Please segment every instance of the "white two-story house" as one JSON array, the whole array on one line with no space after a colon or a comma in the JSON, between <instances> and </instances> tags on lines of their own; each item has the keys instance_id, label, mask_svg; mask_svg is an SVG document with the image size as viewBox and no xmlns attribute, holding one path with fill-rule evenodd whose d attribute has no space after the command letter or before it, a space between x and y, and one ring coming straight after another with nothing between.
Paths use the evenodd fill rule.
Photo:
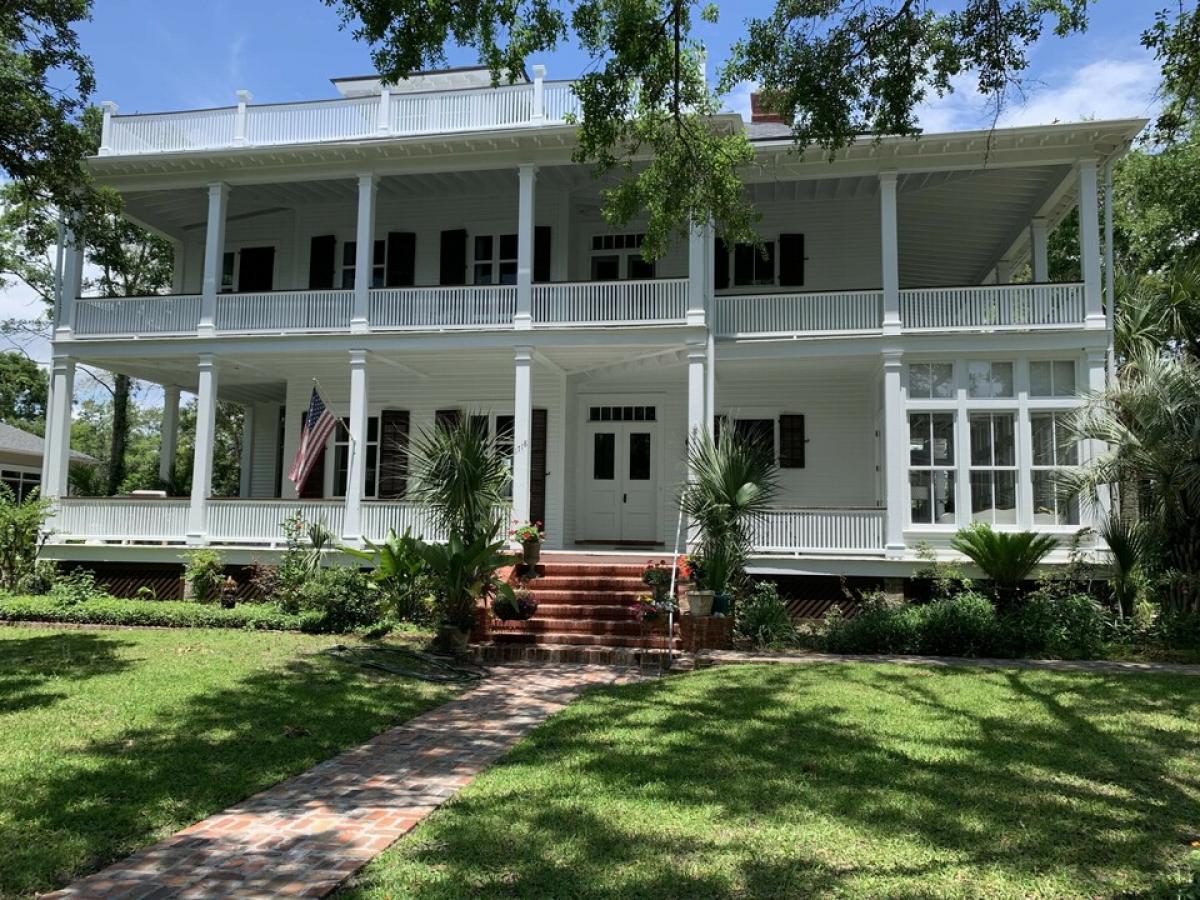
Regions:
<instances>
[{"instance_id":1,"label":"white two-story house","mask_svg":"<svg viewBox=\"0 0 1200 900\"><path fill-rule=\"evenodd\" d=\"M391 87L372 77L334 80L340 98L256 106L244 91L229 108L125 116L107 104L102 147L90 165L98 181L121 192L129 219L169 239L177 249L171 294L106 300L78 296L84 259L67 246L57 313L44 485L58 503L49 553L65 561L175 561L186 546L223 546L231 563L264 557L281 539L280 521L298 508L350 542L425 523L407 494L407 441L442 418L477 414L512 456L512 518L544 521L548 549L593 552L643 546L665 554L675 547L687 435L716 421L772 440L783 486L777 509L761 523L755 564L761 571L897 575L911 571L921 543L941 545L972 520L1069 536L1089 524L1090 511L1057 496L1053 473L1095 451L1069 442L1062 421L1086 391L1103 386L1110 335L1104 312L1098 192L1105 169L1145 124L1139 119L859 141L834 156L795 153L786 126L766 116L721 118L728 128L745 128L758 154L744 174L746 192L761 214L765 256L699 229L656 262L643 258L638 222L613 230L601 217L601 188L588 167L573 163L572 85L534 77L494 89L481 69L429 73ZM164 386L163 477L175 456L180 392L197 397L194 477L187 496L89 499L66 496L66 469L74 374L82 363ZM314 383L346 427L336 430L301 497L287 478ZM239 496L210 495L217 400L245 406ZM1047 272L1047 235L1077 206L1083 283L1050 283Z\"/></svg>"}]
</instances>

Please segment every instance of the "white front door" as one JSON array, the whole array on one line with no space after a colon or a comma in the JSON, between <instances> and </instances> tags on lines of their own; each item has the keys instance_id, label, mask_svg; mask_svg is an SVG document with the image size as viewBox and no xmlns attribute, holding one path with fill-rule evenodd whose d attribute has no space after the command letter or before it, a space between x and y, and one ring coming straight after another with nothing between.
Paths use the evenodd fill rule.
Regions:
<instances>
[{"instance_id":1,"label":"white front door","mask_svg":"<svg viewBox=\"0 0 1200 900\"><path fill-rule=\"evenodd\" d=\"M633 421L588 421L584 430L585 446L579 529L581 539L590 541L657 542L657 437L654 419Z\"/></svg>"}]
</instances>

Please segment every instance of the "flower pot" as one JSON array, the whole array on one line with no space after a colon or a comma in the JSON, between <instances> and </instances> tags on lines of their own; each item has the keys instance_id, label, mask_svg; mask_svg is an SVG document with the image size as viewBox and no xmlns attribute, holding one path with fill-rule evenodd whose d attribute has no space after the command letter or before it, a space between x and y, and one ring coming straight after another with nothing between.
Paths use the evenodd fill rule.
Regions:
<instances>
[{"instance_id":1,"label":"flower pot","mask_svg":"<svg viewBox=\"0 0 1200 900\"><path fill-rule=\"evenodd\" d=\"M710 590L689 590L687 595L689 604L689 610L692 616L709 616L713 613L714 597L714 592Z\"/></svg>"},{"instance_id":2,"label":"flower pot","mask_svg":"<svg viewBox=\"0 0 1200 900\"><path fill-rule=\"evenodd\" d=\"M729 615L732 609L732 597L729 593L723 592L713 592L712 615L726 616Z\"/></svg>"},{"instance_id":3,"label":"flower pot","mask_svg":"<svg viewBox=\"0 0 1200 900\"><path fill-rule=\"evenodd\" d=\"M469 633L455 625L444 623L438 629L436 642L440 649L457 657L464 657L468 654L469 646Z\"/></svg>"},{"instance_id":4,"label":"flower pot","mask_svg":"<svg viewBox=\"0 0 1200 900\"><path fill-rule=\"evenodd\" d=\"M540 549L541 545L540 541L529 541L521 544L523 561L527 567L531 570L535 568L540 558Z\"/></svg>"}]
</instances>

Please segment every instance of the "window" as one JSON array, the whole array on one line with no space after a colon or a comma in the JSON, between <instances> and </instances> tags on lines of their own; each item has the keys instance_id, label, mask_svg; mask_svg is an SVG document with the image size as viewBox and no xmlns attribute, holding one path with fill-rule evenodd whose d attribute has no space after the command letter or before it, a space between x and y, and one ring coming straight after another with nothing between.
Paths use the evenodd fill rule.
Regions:
<instances>
[{"instance_id":1,"label":"window","mask_svg":"<svg viewBox=\"0 0 1200 900\"><path fill-rule=\"evenodd\" d=\"M656 274L655 264L643 258L640 249L644 243L645 233L594 235L592 239L591 274L592 281L613 281L623 277L627 279L653 279Z\"/></svg>"},{"instance_id":2,"label":"window","mask_svg":"<svg viewBox=\"0 0 1200 900\"><path fill-rule=\"evenodd\" d=\"M970 443L970 479L972 520L991 524L1016 524L1017 518L1016 484L1015 413L972 413L969 417Z\"/></svg>"},{"instance_id":3,"label":"window","mask_svg":"<svg viewBox=\"0 0 1200 900\"><path fill-rule=\"evenodd\" d=\"M1033 521L1035 525L1079 525L1079 504L1077 499L1068 499L1059 486L1057 479L1061 470L1079 464L1078 443L1070 438L1067 422L1068 412L1034 412L1030 417L1032 444Z\"/></svg>"},{"instance_id":4,"label":"window","mask_svg":"<svg viewBox=\"0 0 1200 900\"><path fill-rule=\"evenodd\" d=\"M951 524L955 522L955 480L954 413L912 413L909 417L910 449L910 490L911 516L913 524Z\"/></svg>"},{"instance_id":5,"label":"window","mask_svg":"<svg viewBox=\"0 0 1200 900\"><path fill-rule=\"evenodd\" d=\"M593 479L599 481L613 480L615 476L615 432L596 432L593 436L594 445L593 450Z\"/></svg>"},{"instance_id":6,"label":"window","mask_svg":"<svg viewBox=\"0 0 1200 900\"><path fill-rule=\"evenodd\" d=\"M954 399L953 363L913 363L908 366L908 396L913 399Z\"/></svg>"},{"instance_id":7,"label":"window","mask_svg":"<svg viewBox=\"0 0 1200 900\"><path fill-rule=\"evenodd\" d=\"M237 255L235 251L228 251L223 253L222 260L222 268L220 293L230 293L234 291Z\"/></svg>"},{"instance_id":8,"label":"window","mask_svg":"<svg viewBox=\"0 0 1200 900\"><path fill-rule=\"evenodd\" d=\"M734 423L734 430L736 434L745 439L753 446L760 449L773 463L775 455L775 423L773 419L737 419Z\"/></svg>"},{"instance_id":9,"label":"window","mask_svg":"<svg viewBox=\"0 0 1200 900\"><path fill-rule=\"evenodd\" d=\"M648 481L651 477L651 434L646 432L631 432L629 436L629 481Z\"/></svg>"},{"instance_id":10,"label":"window","mask_svg":"<svg viewBox=\"0 0 1200 900\"><path fill-rule=\"evenodd\" d=\"M1054 361L1030 361L1030 396L1042 398L1051 397L1073 397L1076 393L1076 367L1073 360L1056 360Z\"/></svg>"},{"instance_id":11,"label":"window","mask_svg":"<svg viewBox=\"0 0 1200 900\"><path fill-rule=\"evenodd\" d=\"M18 469L1 469L0 474L0 482L10 490L18 502L23 501L31 492L40 487L40 473Z\"/></svg>"},{"instance_id":12,"label":"window","mask_svg":"<svg viewBox=\"0 0 1200 900\"><path fill-rule=\"evenodd\" d=\"M805 468L806 443L805 416L798 414L781 414L779 418L779 445L778 464L780 468Z\"/></svg>"},{"instance_id":13,"label":"window","mask_svg":"<svg viewBox=\"0 0 1200 900\"><path fill-rule=\"evenodd\" d=\"M1014 396L1013 362L970 361L967 365L968 393L971 398L1010 398Z\"/></svg>"},{"instance_id":14,"label":"window","mask_svg":"<svg viewBox=\"0 0 1200 900\"><path fill-rule=\"evenodd\" d=\"M348 418L342 418L342 427L336 428L334 434L334 467L331 497L345 497L347 489L350 440ZM367 439L365 448L366 456L366 470L364 483L363 496L367 498L378 497L379 418L371 415L368 419Z\"/></svg>"},{"instance_id":15,"label":"window","mask_svg":"<svg viewBox=\"0 0 1200 900\"><path fill-rule=\"evenodd\" d=\"M474 239L474 283L478 285L489 285L493 284L516 285L517 279L518 236L514 234L502 235L476 235Z\"/></svg>"},{"instance_id":16,"label":"window","mask_svg":"<svg viewBox=\"0 0 1200 900\"><path fill-rule=\"evenodd\" d=\"M656 406L594 406L589 408L589 421L595 422L618 421L656 421Z\"/></svg>"},{"instance_id":17,"label":"window","mask_svg":"<svg viewBox=\"0 0 1200 900\"><path fill-rule=\"evenodd\" d=\"M761 249L749 244L737 244L734 249L734 286L775 285L775 241L765 241Z\"/></svg>"},{"instance_id":18,"label":"window","mask_svg":"<svg viewBox=\"0 0 1200 900\"><path fill-rule=\"evenodd\" d=\"M485 436L492 434L492 427L495 434L494 445L497 453L503 461L510 475L509 481L505 489L505 496L511 499L512 493L511 475L513 470L514 452L515 419L514 415L493 414L478 414L471 416L470 421L473 428L477 428Z\"/></svg>"},{"instance_id":19,"label":"window","mask_svg":"<svg viewBox=\"0 0 1200 900\"><path fill-rule=\"evenodd\" d=\"M383 287L385 283L386 259L386 240L374 240L373 249L371 287L376 288ZM356 257L356 241L345 241L343 246L342 288L347 290L355 288Z\"/></svg>"}]
</instances>

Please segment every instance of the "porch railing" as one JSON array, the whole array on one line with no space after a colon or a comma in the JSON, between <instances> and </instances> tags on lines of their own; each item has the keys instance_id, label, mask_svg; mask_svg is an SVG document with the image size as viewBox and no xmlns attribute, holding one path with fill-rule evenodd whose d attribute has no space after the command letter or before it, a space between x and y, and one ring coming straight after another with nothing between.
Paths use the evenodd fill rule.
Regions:
<instances>
[{"instance_id":1,"label":"porch railing","mask_svg":"<svg viewBox=\"0 0 1200 900\"><path fill-rule=\"evenodd\" d=\"M766 553L805 553L832 552L874 554L883 552L885 541L885 510L871 508L847 509L779 508L771 511L758 518L753 527L752 538L755 551Z\"/></svg>"},{"instance_id":2,"label":"porch railing","mask_svg":"<svg viewBox=\"0 0 1200 900\"><path fill-rule=\"evenodd\" d=\"M440 286L436 287L391 288L373 290L370 294L369 319L372 327L392 329L427 329L489 327L511 327L516 310L516 288L511 286Z\"/></svg>"},{"instance_id":3,"label":"porch railing","mask_svg":"<svg viewBox=\"0 0 1200 900\"><path fill-rule=\"evenodd\" d=\"M199 319L201 299L200 295L170 295L111 299L81 298L76 301L75 334L89 336L132 336L142 334L180 334L195 333Z\"/></svg>"},{"instance_id":4,"label":"porch railing","mask_svg":"<svg viewBox=\"0 0 1200 900\"><path fill-rule=\"evenodd\" d=\"M63 498L56 502L54 512L48 523L52 543L80 540L107 541L137 541L175 543L182 543L186 537L189 501L185 499L72 498Z\"/></svg>"},{"instance_id":5,"label":"porch railing","mask_svg":"<svg viewBox=\"0 0 1200 900\"><path fill-rule=\"evenodd\" d=\"M685 319L688 303L688 280L684 278L538 284L533 287L532 314L534 323L544 325L633 324L678 323Z\"/></svg>"},{"instance_id":6,"label":"porch railing","mask_svg":"<svg viewBox=\"0 0 1200 900\"><path fill-rule=\"evenodd\" d=\"M901 317L905 330L971 328L1022 328L1076 324L1083 324L1085 317L1084 285L1065 284L1021 284L966 287L906 289L900 292Z\"/></svg>"},{"instance_id":7,"label":"porch railing","mask_svg":"<svg viewBox=\"0 0 1200 900\"><path fill-rule=\"evenodd\" d=\"M284 291L222 294L217 297L215 321L216 329L221 332L298 331L330 331L343 330L349 327L353 301L353 290L318 290L314 291Z\"/></svg>"},{"instance_id":8,"label":"porch railing","mask_svg":"<svg viewBox=\"0 0 1200 900\"><path fill-rule=\"evenodd\" d=\"M208 502L208 539L210 543L229 544L278 545L284 543L282 522L299 511L306 522L321 524L333 534L335 540L341 541L344 510L344 502L337 500L326 501L314 500L267 500L213 499Z\"/></svg>"},{"instance_id":9,"label":"porch railing","mask_svg":"<svg viewBox=\"0 0 1200 900\"><path fill-rule=\"evenodd\" d=\"M877 331L881 328L883 308L883 291L849 291L838 292L773 293L723 296L717 297L714 328L718 334L726 336L750 336L762 334L791 334L833 332Z\"/></svg>"}]
</instances>

